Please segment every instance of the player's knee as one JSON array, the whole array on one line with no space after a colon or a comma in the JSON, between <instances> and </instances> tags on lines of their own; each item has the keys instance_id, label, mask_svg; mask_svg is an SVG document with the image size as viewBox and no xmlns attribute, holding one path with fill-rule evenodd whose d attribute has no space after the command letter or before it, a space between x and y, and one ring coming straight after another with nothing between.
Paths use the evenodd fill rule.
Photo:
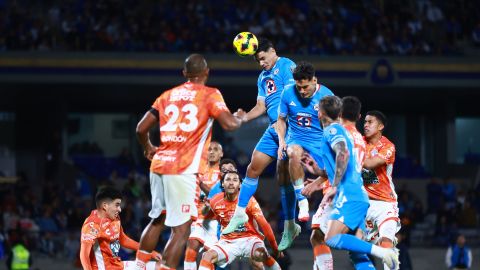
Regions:
<instances>
[{"instance_id":1,"label":"player's knee","mask_svg":"<svg viewBox=\"0 0 480 270\"><path fill-rule=\"evenodd\" d=\"M202 260L204 260L211 263L214 263L217 256L217 254L214 250L210 250L206 252L205 252L202 257Z\"/></svg>"},{"instance_id":2,"label":"player's knee","mask_svg":"<svg viewBox=\"0 0 480 270\"><path fill-rule=\"evenodd\" d=\"M194 239L189 239L188 242L188 247L198 252L201 246L201 244L198 240Z\"/></svg>"},{"instance_id":3,"label":"player's knee","mask_svg":"<svg viewBox=\"0 0 480 270\"><path fill-rule=\"evenodd\" d=\"M267 251L263 248L258 248L254 250L252 258L255 261L261 262L265 260L266 260L267 256Z\"/></svg>"},{"instance_id":4,"label":"player's knee","mask_svg":"<svg viewBox=\"0 0 480 270\"><path fill-rule=\"evenodd\" d=\"M310 237L310 241L312 246L316 246L322 244L326 243L324 239L325 237L323 233L320 229L313 229Z\"/></svg>"},{"instance_id":5,"label":"player's knee","mask_svg":"<svg viewBox=\"0 0 480 270\"><path fill-rule=\"evenodd\" d=\"M301 157L303 153L303 148L297 145L292 145L287 148L287 154L290 160L299 161L300 161Z\"/></svg>"},{"instance_id":6,"label":"player's knee","mask_svg":"<svg viewBox=\"0 0 480 270\"><path fill-rule=\"evenodd\" d=\"M398 229L398 223L397 221L392 219L393 220L388 220L386 221L382 224L381 225L379 229L379 236L381 240L384 239L388 240L392 243L395 238L395 235Z\"/></svg>"}]
</instances>

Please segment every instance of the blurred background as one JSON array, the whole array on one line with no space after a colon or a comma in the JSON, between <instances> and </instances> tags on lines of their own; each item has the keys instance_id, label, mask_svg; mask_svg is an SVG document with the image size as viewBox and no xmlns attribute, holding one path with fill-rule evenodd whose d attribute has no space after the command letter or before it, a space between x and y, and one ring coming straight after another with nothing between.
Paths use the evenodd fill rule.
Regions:
<instances>
[{"instance_id":1,"label":"blurred background","mask_svg":"<svg viewBox=\"0 0 480 270\"><path fill-rule=\"evenodd\" d=\"M33 269L74 269L79 266L78 257L80 227L94 206L93 199L97 186L109 183L123 190L125 195L122 219L125 232L137 241L148 220L146 214L150 208L148 166L135 137L135 125L162 92L184 81L181 71L185 57L194 52L204 53L211 69L209 84L220 89L230 110L250 109L256 104L256 80L261 68L252 58L240 58L233 53L231 42L238 32L247 31L272 39L279 55L296 61L305 60L315 64L318 79L338 96L355 95L363 102L363 112L380 109L390 119L385 134L396 146L397 152L393 174L399 201L402 247L409 251L412 267L403 269L446 269L444 259L447 248L462 233L474 253L474 269L479 269L480 245L480 2L467 0L445 1L414 0L308 1L256 1L210 0L202 1L64 0L26 1L0 0L0 269L5 269L5 258L14 239L23 238L33 255ZM235 159L244 173L252 151L269 120L262 116L232 133L227 133L215 126L213 138L223 145L224 157ZM283 226L278 196L274 179L274 167L269 167L261 179L257 196L275 232L279 232ZM303 232L289 253L290 269L311 269L312 253L308 241L310 224L304 224ZM349 269L346 253L335 253L336 269ZM321 199L319 194L310 200L313 212ZM122 249L122 258L131 258L135 255ZM231 269L246 269L246 265L238 264ZM152 132L152 136L158 141L158 132ZM161 241L168 239L168 231Z\"/></svg>"}]
</instances>

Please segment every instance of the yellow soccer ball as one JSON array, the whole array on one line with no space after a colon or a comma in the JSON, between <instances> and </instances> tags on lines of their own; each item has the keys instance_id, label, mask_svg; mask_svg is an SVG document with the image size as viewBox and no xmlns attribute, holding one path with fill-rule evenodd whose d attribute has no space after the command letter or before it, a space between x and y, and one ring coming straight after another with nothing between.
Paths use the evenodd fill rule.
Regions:
<instances>
[{"instance_id":1,"label":"yellow soccer ball","mask_svg":"<svg viewBox=\"0 0 480 270\"><path fill-rule=\"evenodd\" d=\"M242 32L238 34L237 34L233 41L233 46L234 50L239 56L243 57L247 56L251 56L255 54L258 48L258 40L254 34L250 32Z\"/></svg>"}]
</instances>

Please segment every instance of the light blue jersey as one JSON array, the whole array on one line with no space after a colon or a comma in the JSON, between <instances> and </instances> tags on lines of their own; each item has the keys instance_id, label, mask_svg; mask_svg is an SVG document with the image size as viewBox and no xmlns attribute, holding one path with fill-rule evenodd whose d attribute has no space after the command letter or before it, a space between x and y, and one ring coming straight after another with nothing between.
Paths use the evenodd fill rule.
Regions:
<instances>
[{"instance_id":1,"label":"light blue jersey","mask_svg":"<svg viewBox=\"0 0 480 270\"><path fill-rule=\"evenodd\" d=\"M319 85L311 98L302 98L299 94L294 83L285 89L281 98L279 109L279 115L283 118L287 118L288 122L287 136L286 139L287 144L294 143L301 145L313 144L319 146L320 142L323 138L323 129L318 116L319 102L323 97L333 95L332 91L325 86Z\"/></svg>"},{"instance_id":2,"label":"light blue jersey","mask_svg":"<svg viewBox=\"0 0 480 270\"><path fill-rule=\"evenodd\" d=\"M292 60L283 57L279 57L277 61L273 67L269 70L263 70L260 74L258 78L257 84L258 88L258 94L257 99L263 99L265 102L267 113L271 124L276 123L278 116L278 107L282 93L287 86L295 83L292 73L296 65Z\"/></svg>"},{"instance_id":3,"label":"light blue jersey","mask_svg":"<svg viewBox=\"0 0 480 270\"><path fill-rule=\"evenodd\" d=\"M270 121L270 124L254 149L276 159L279 143L278 136L272 125L272 124L276 122L278 117L278 108L280 101L280 99L285 87L294 83L292 72L295 67L295 63L287 58L279 57L272 69L268 70L263 70L259 76L257 84L258 86L258 99L264 100L268 117Z\"/></svg>"},{"instance_id":4,"label":"light blue jersey","mask_svg":"<svg viewBox=\"0 0 480 270\"><path fill-rule=\"evenodd\" d=\"M324 139L322 143L322 157L330 183L333 184L335 173L335 165L336 155L333 149L334 145L342 141L346 143L349 154L349 161L343 178L337 188L337 194L334 201L334 208L346 202L368 202L368 196L363 186L363 182L361 176L361 170L357 170L357 165L356 157L353 153L353 139L347 130L340 123L334 123L324 128Z\"/></svg>"}]
</instances>

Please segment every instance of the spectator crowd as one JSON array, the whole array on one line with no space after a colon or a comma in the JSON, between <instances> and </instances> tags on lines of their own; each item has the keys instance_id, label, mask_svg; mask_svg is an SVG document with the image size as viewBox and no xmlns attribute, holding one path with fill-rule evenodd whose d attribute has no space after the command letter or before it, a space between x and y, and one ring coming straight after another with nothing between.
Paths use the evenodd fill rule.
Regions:
<instances>
[{"instance_id":1,"label":"spectator crowd","mask_svg":"<svg viewBox=\"0 0 480 270\"><path fill-rule=\"evenodd\" d=\"M311 1L307 0L289 1L274 1L270 0L254 1L222 0L194 1L144 1L93 0L4 1L0 2L0 51L80 51L179 52L232 53L232 39L239 31L250 31L258 35L266 36L273 40L277 49L283 53L326 55L458 55L463 53L465 45L480 45L480 6L478 1L437 1L423 0L395 1L373 0L352 1L340 0Z\"/></svg>"}]
</instances>

